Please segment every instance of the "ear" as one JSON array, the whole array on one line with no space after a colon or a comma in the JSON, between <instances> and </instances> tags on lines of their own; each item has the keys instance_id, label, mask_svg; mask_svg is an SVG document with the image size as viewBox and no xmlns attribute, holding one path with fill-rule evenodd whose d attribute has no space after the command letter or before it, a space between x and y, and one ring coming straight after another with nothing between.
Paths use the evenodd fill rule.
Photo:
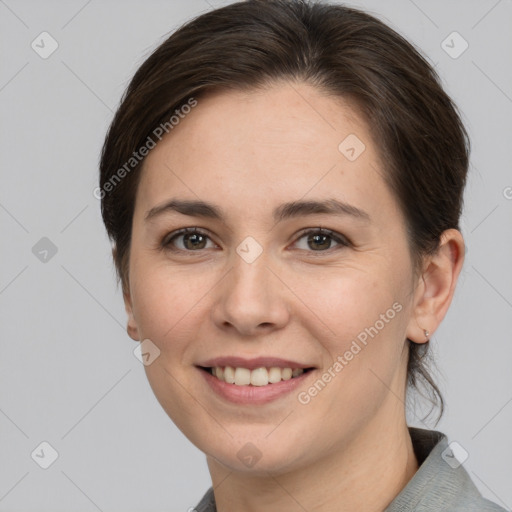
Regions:
<instances>
[{"instance_id":1,"label":"ear","mask_svg":"<svg viewBox=\"0 0 512 512\"><path fill-rule=\"evenodd\" d=\"M130 337L135 341L140 341L140 334L139 336L137 325L133 312L131 293L130 286L128 282L127 283L123 282L122 285L123 294L123 298L128 319L127 322L127 332ZM114 261L116 260L116 247L114 246L112 250Z\"/></svg>"},{"instance_id":2,"label":"ear","mask_svg":"<svg viewBox=\"0 0 512 512\"><path fill-rule=\"evenodd\" d=\"M130 337L135 341L140 341L140 334L139 336L137 325L133 312L131 293L128 285L128 291L123 291L123 297L125 305L125 309L128 317L127 322L127 332Z\"/></svg>"},{"instance_id":3,"label":"ear","mask_svg":"<svg viewBox=\"0 0 512 512\"><path fill-rule=\"evenodd\" d=\"M407 330L407 338L417 343L425 343L437 329L444 317L451 303L459 275L463 265L465 245L461 232L455 229L448 229L441 234L440 246L436 254L428 257L425 263L423 271L418 280L411 317ZM428 337L423 331L428 330Z\"/></svg>"}]
</instances>

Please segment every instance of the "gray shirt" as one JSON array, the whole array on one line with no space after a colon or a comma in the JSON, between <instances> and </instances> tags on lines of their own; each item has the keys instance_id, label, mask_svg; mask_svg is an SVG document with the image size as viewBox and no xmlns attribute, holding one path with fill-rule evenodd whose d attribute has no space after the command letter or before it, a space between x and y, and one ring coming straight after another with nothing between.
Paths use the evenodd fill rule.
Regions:
<instances>
[{"instance_id":1,"label":"gray shirt","mask_svg":"<svg viewBox=\"0 0 512 512\"><path fill-rule=\"evenodd\" d=\"M419 468L413 477L404 488L383 512L506 512L506 510L482 497L464 467L458 463L448 445L447 437L440 432L409 427L411 437ZM213 491L211 487L194 509L198 512L217 512Z\"/></svg>"}]
</instances>

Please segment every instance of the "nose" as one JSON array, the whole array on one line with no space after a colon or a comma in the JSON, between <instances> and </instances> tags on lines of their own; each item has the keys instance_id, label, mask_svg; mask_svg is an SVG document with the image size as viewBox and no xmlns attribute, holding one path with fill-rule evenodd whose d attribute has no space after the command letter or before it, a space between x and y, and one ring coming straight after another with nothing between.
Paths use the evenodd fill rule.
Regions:
<instances>
[{"instance_id":1,"label":"nose","mask_svg":"<svg viewBox=\"0 0 512 512\"><path fill-rule=\"evenodd\" d=\"M233 266L216 288L215 302L212 309L213 321L220 329L248 337L266 333L281 329L288 323L290 315L289 301L291 293L277 274L276 270L270 268L268 259L262 255L250 264L235 254Z\"/></svg>"}]
</instances>

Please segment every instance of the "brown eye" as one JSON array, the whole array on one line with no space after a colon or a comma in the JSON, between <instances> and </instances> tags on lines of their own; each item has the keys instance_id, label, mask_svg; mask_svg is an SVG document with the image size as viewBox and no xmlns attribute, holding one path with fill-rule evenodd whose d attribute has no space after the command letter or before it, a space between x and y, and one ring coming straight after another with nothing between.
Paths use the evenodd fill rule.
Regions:
<instances>
[{"instance_id":1,"label":"brown eye","mask_svg":"<svg viewBox=\"0 0 512 512\"><path fill-rule=\"evenodd\" d=\"M165 237L162 242L162 246L167 249L174 250L179 250L191 252L209 248L208 243L213 244L207 235L194 228L187 228L173 233L169 236Z\"/></svg>"},{"instance_id":2,"label":"brown eye","mask_svg":"<svg viewBox=\"0 0 512 512\"><path fill-rule=\"evenodd\" d=\"M329 235L321 234L310 234L307 239L308 247L314 250L319 250L328 249L331 247L332 239Z\"/></svg>"},{"instance_id":3,"label":"brown eye","mask_svg":"<svg viewBox=\"0 0 512 512\"><path fill-rule=\"evenodd\" d=\"M336 246L347 246L350 244L340 235L338 235L329 230L321 229L315 229L303 233L295 244L298 249L320 252L324 252L332 248L336 248Z\"/></svg>"},{"instance_id":4,"label":"brown eye","mask_svg":"<svg viewBox=\"0 0 512 512\"><path fill-rule=\"evenodd\" d=\"M186 248L191 250L198 249L202 249L205 247L207 238L201 234L197 233L188 233L183 236L183 244Z\"/></svg>"}]
</instances>

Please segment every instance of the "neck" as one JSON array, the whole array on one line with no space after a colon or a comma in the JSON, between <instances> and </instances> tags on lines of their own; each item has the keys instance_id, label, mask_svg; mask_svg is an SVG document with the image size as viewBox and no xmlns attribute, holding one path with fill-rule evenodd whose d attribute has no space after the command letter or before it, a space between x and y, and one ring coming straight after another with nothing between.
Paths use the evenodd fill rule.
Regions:
<instances>
[{"instance_id":1,"label":"neck","mask_svg":"<svg viewBox=\"0 0 512 512\"><path fill-rule=\"evenodd\" d=\"M361 431L349 446L334 447L328 456L316 460L314 464L285 473L279 473L256 476L232 472L209 457L208 462L213 484L218 512L226 512L230 510L244 510L248 512L259 512L267 510L296 511L300 508L313 512L350 512L364 510L368 512L382 512L407 484L418 468L411 440L404 417L400 415L399 422L384 422L377 417Z\"/></svg>"}]
</instances>

